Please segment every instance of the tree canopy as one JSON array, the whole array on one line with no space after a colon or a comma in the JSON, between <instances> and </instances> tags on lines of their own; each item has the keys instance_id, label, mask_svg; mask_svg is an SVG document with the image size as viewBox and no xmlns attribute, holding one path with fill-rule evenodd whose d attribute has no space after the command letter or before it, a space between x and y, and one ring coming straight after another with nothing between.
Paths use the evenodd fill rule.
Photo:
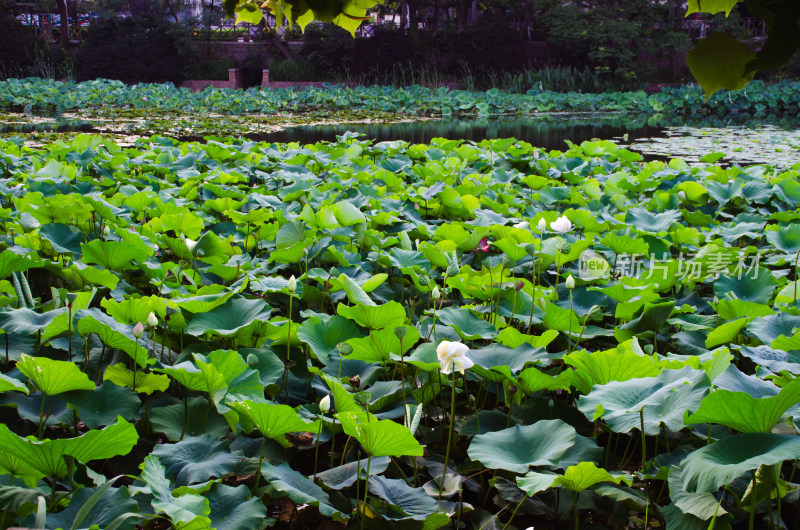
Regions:
<instances>
[{"instance_id":1,"label":"tree canopy","mask_svg":"<svg viewBox=\"0 0 800 530\"><path fill-rule=\"evenodd\" d=\"M796 0L688 0L687 16L697 13L724 13L728 15L741 2L753 16L764 22L769 32L760 49L755 51L750 44L728 32L718 32L700 40L687 56L687 63L694 77L704 89L707 98L717 91L723 89L740 90L753 78L756 72L775 69L786 64L800 46L800 3ZM269 10L275 16L279 27L286 19L290 24L296 23L302 28L312 21L332 22L354 34L361 22L368 19L367 10L381 3L383 0L223 0L228 16L257 25L262 19L262 8Z\"/></svg>"}]
</instances>

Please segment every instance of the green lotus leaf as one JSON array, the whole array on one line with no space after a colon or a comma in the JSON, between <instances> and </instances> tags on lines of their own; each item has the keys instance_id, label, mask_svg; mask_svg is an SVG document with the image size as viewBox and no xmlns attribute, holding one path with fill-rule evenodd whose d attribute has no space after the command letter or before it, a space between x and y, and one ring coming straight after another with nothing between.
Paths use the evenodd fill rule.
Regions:
<instances>
[{"instance_id":1,"label":"green lotus leaf","mask_svg":"<svg viewBox=\"0 0 800 530\"><path fill-rule=\"evenodd\" d=\"M69 225L57 223L47 223L40 230L40 237L49 242L57 254L71 254L77 257L81 254L81 246L86 239L84 234Z\"/></svg>"},{"instance_id":2,"label":"green lotus leaf","mask_svg":"<svg viewBox=\"0 0 800 530\"><path fill-rule=\"evenodd\" d=\"M716 516L721 516L728 513L713 494L708 492L688 492L683 490L682 479L682 468L672 465L669 470L668 482L670 498L675 506L682 512L701 520L706 521Z\"/></svg>"},{"instance_id":3,"label":"green lotus leaf","mask_svg":"<svg viewBox=\"0 0 800 530\"><path fill-rule=\"evenodd\" d=\"M366 477L367 473L367 459L361 459L318 473L318 477L327 488L339 490L352 486L355 482L360 473L361 478ZM384 472L388 467L391 462L391 458L387 456L382 457L373 457L370 462L369 469L370 476L376 475Z\"/></svg>"},{"instance_id":4,"label":"green lotus leaf","mask_svg":"<svg viewBox=\"0 0 800 530\"><path fill-rule=\"evenodd\" d=\"M535 472L528 472L525 476L516 478L518 486L530 496L552 487L563 487L574 492L581 492L599 483L610 482L617 484L624 483L630 486L632 482L632 476L617 473L613 474L597 466L592 462L582 462L566 469L563 475L554 475Z\"/></svg>"},{"instance_id":5,"label":"green lotus leaf","mask_svg":"<svg viewBox=\"0 0 800 530\"><path fill-rule=\"evenodd\" d=\"M30 379L44 394L50 396L74 390L95 390L95 385L77 365L71 362L54 360L43 357L33 357L23 354L16 365L17 369Z\"/></svg>"},{"instance_id":6,"label":"green lotus leaf","mask_svg":"<svg viewBox=\"0 0 800 530\"><path fill-rule=\"evenodd\" d=\"M119 415L129 421L135 420L142 404L135 392L127 388L123 388L111 382L105 382L101 385L91 390L77 390L66 393L63 397L69 404L70 408L78 411L80 419L91 429L111 424Z\"/></svg>"},{"instance_id":7,"label":"green lotus leaf","mask_svg":"<svg viewBox=\"0 0 800 530\"><path fill-rule=\"evenodd\" d=\"M104 459L127 454L137 442L139 437L133 425L118 416L117 422L101 430L90 430L86 434L74 438L34 440L20 437L10 431L5 424L0 424L0 466L9 469L4 460L7 456L19 460L43 476L58 478L67 475L69 469L64 457L68 456L84 463L94 460Z\"/></svg>"},{"instance_id":8,"label":"green lotus leaf","mask_svg":"<svg viewBox=\"0 0 800 530\"><path fill-rule=\"evenodd\" d=\"M282 493L289 497L293 502L317 507L322 515L331 518L335 521L345 521L349 519L349 515L344 513L333 507L327 493L310 479L294 470L285 462L275 466L265 461L261 467L261 471L271 490Z\"/></svg>"},{"instance_id":9,"label":"green lotus leaf","mask_svg":"<svg viewBox=\"0 0 800 530\"><path fill-rule=\"evenodd\" d=\"M344 274L339 274L338 280L345 292L350 302L354 304L362 304L366 306L376 306L375 302L367 294L358 283L350 277Z\"/></svg>"},{"instance_id":10,"label":"green lotus leaf","mask_svg":"<svg viewBox=\"0 0 800 530\"><path fill-rule=\"evenodd\" d=\"M576 369L569 375L573 384L582 394L588 394L594 385L603 385L613 381L625 381L630 379L657 376L661 371L658 361L652 357L645 355L634 339L614 349L590 353L583 350L564 356L564 362Z\"/></svg>"},{"instance_id":11,"label":"green lotus leaf","mask_svg":"<svg viewBox=\"0 0 800 530\"><path fill-rule=\"evenodd\" d=\"M491 339L497 336L498 330L493 324L483 319L477 317L470 309L461 307L451 306L436 312L436 318L446 325L453 327L456 331L464 340Z\"/></svg>"},{"instance_id":12,"label":"green lotus leaf","mask_svg":"<svg viewBox=\"0 0 800 530\"><path fill-rule=\"evenodd\" d=\"M4 374L0 373L0 393L4 392L13 391L17 391L22 392L26 394L30 394L29 390L23 382L16 379L8 376Z\"/></svg>"},{"instance_id":13,"label":"green lotus leaf","mask_svg":"<svg viewBox=\"0 0 800 530\"><path fill-rule=\"evenodd\" d=\"M170 488L170 481L166 478L165 469L158 457L150 455L145 457L144 462L139 466L142 470L140 479L145 482L153 497L150 504L156 513L163 513L167 515L176 529L188 529L195 530L210 529L210 507L208 499L200 495L189 493L174 497Z\"/></svg>"},{"instance_id":14,"label":"green lotus leaf","mask_svg":"<svg viewBox=\"0 0 800 530\"><path fill-rule=\"evenodd\" d=\"M85 527L81 526L81 522L91 523L103 528L109 527L116 519L126 514L134 514L123 520L118 528L126 530L133 530L137 522L131 518L138 515L139 507L126 487L116 488L110 488L110 481L101 486L94 488L79 488L72 495L68 506L61 512L48 514L45 527L50 530ZM92 502L94 503L87 512L84 508Z\"/></svg>"},{"instance_id":15,"label":"green lotus leaf","mask_svg":"<svg viewBox=\"0 0 800 530\"><path fill-rule=\"evenodd\" d=\"M746 272L735 277L729 276L720 276L714 283L714 291L715 295L722 299L731 295L738 299L752 302L760 304L767 304L773 296L778 281L766 268L757 268L752 271Z\"/></svg>"},{"instance_id":16,"label":"green lotus leaf","mask_svg":"<svg viewBox=\"0 0 800 530\"><path fill-rule=\"evenodd\" d=\"M722 424L741 432L771 432L786 411L794 405L800 402L800 380L794 380L781 389L777 395L769 397L754 397L744 392L734 392L726 390L718 390L705 397L697 411L686 419L686 424L709 423Z\"/></svg>"},{"instance_id":17,"label":"green lotus leaf","mask_svg":"<svg viewBox=\"0 0 800 530\"><path fill-rule=\"evenodd\" d=\"M406 317L406 312L403 306L397 302L390 301L385 304L379 305L366 305L362 303L358 303L353 306L346 306L340 303L337 307L337 314L354 321L361 326L370 329L381 329L389 327L393 328L404 325Z\"/></svg>"},{"instance_id":18,"label":"green lotus leaf","mask_svg":"<svg viewBox=\"0 0 800 530\"><path fill-rule=\"evenodd\" d=\"M134 372L126 368L124 364L117 363L107 367L103 375L103 380L112 383L121 387L126 387L131 389L138 393L151 394L158 391L163 392L168 388L170 381L168 376L139 371Z\"/></svg>"},{"instance_id":19,"label":"green lotus leaf","mask_svg":"<svg viewBox=\"0 0 800 530\"><path fill-rule=\"evenodd\" d=\"M633 320L624 324L617 326L614 332L614 336L620 343L630 339L635 336L647 333L652 334L658 331L667 320L675 308L674 302L662 302L660 303L645 303L641 310Z\"/></svg>"},{"instance_id":20,"label":"green lotus leaf","mask_svg":"<svg viewBox=\"0 0 800 530\"><path fill-rule=\"evenodd\" d=\"M526 344L514 349L497 344L493 344L481 348L470 350L467 355L475 364L470 370L490 381L499 382L505 377L518 373L528 364L537 363L542 361L547 362L549 358L546 351L540 348L533 348Z\"/></svg>"},{"instance_id":21,"label":"green lotus leaf","mask_svg":"<svg viewBox=\"0 0 800 530\"><path fill-rule=\"evenodd\" d=\"M225 418L215 411L213 405L204 396L188 397L186 402L179 402L169 405L162 405L151 409L148 414L154 432L163 433L169 441L176 442L187 436L196 436L207 434L217 439L222 438L230 432L230 428Z\"/></svg>"},{"instance_id":22,"label":"green lotus leaf","mask_svg":"<svg viewBox=\"0 0 800 530\"><path fill-rule=\"evenodd\" d=\"M27 335L35 334L41 331L51 324L59 315L67 312L66 308L57 309L41 313L22 307L22 308L5 311L0 312L0 328L7 333L17 333Z\"/></svg>"},{"instance_id":23,"label":"green lotus leaf","mask_svg":"<svg viewBox=\"0 0 800 530\"><path fill-rule=\"evenodd\" d=\"M297 329L297 336L299 340L309 345L310 349L320 362L327 364L331 358L338 355L336 348L338 344L362 336L357 327L349 320L340 316L326 317L313 317L304 321Z\"/></svg>"},{"instance_id":24,"label":"green lotus leaf","mask_svg":"<svg viewBox=\"0 0 800 530\"><path fill-rule=\"evenodd\" d=\"M727 344L733 342L742 329L744 329L750 319L746 317L744 317L720 325L710 332L705 341L705 346L710 349L723 344Z\"/></svg>"},{"instance_id":25,"label":"green lotus leaf","mask_svg":"<svg viewBox=\"0 0 800 530\"><path fill-rule=\"evenodd\" d=\"M218 307L208 312L197 314L189 321L186 332L195 336L199 336L208 333L219 336L231 336L256 321L268 321L272 310L261 298L247 299L243 297L234 297Z\"/></svg>"},{"instance_id":26,"label":"green lotus leaf","mask_svg":"<svg viewBox=\"0 0 800 530\"><path fill-rule=\"evenodd\" d=\"M222 484L215 484L207 495L210 508L211 527L217 530L261 530L267 518L267 510L263 502L258 498L252 496L248 487L244 485L233 487Z\"/></svg>"},{"instance_id":27,"label":"green lotus leaf","mask_svg":"<svg viewBox=\"0 0 800 530\"><path fill-rule=\"evenodd\" d=\"M602 417L608 426L615 432L628 432L634 428L639 429L643 423L645 435L653 435L658 434L662 423L671 431L680 431L684 425L683 417L686 410L696 410L711 386L705 372L686 367L680 370L665 370L655 377L616 381L603 385L596 385L589 394L580 397L579 408L590 421Z\"/></svg>"},{"instance_id":28,"label":"green lotus leaf","mask_svg":"<svg viewBox=\"0 0 800 530\"><path fill-rule=\"evenodd\" d=\"M231 472L234 466L241 458L241 452L231 452L226 443L217 440L208 435L204 434L196 437L187 437L177 443L156 445L151 454L159 459L165 467L165 475L178 486L182 486L202 482L214 477L221 478Z\"/></svg>"},{"instance_id":29,"label":"green lotus leaf","mask_svg":"<svg viewBox=\"0 0 800 530\"><path fill-rule=\"evenodd\" d=\"M576 443L576 433L574 428L561 420L542 420L530 425L522 426L518 425L504 430L477 435L473 438L468 450L469 458L480 462L489 469L502 469L518 473L526 473L531 466L555 466L568 449Z\"/></svg>"},{"instance_id":30,"label":"green lotus leaf","mask_svg":"<svg viewBox=\"0 0 800 530\"><path fill-rule=\"evenodd\" d=\"M148 256L146 252L139 247L124 242L108 241L102 241L97 238L87 243L81 245L82 261L86 264L98 264L110 270L128 270L138 268L132 262L144 263Z\"/></svg>"},{"instance_id":31,"label":"green lotus leaf","mask_svg":"<svg viewBox=\"0 0 800 530\"><path fill-rule=\"evenodd\" d=\"M370 476L368 486L369 492L379 497L401 513L399 514L392 514L391 519L406 519L423 520L439 509L438 503L421 488L414 488L408 485L405 479L391 479L380 476Z\"/></svg>"},{"instance_id":32,"label":"green lotus leaf","mask_svg":"<svg viewBox=\"0 0 800 530\"><path fill-rule=\"evenodd\" d=\"M628 210L626 215L625 222L632 225L640 231L657 234L668 230L672 223L678 222L681 217L681 213L676 210L671 210L661 213L654 213L642 207L635 207Z\"/></svg>"},{"instance_id":33,"label":"green lotus leaf","mask_svg":"<svg viewBox=\"0 0 800 530\"><path fill-rule=\"evenodd\" d=\"M340 412L335 415L339 419L346 434L356 439L361 445L366 453L371 456L423 456L423 448L417 441L407 427L391 420L374 420L366 415L353 412Z\"/></svg>"},{"instance_id":34,"label":"green lotus leaf","mask_svg":"<svg viewBox=\"0 0 800 530\"><path fill-rule=\"evenodd\" d=\"M248 400L240 402L231 402L227 404L239 413L247 417L263 436L281 441L284 435L293 432L318 432L318 422L308 422L302 419L293 408L287 405L282 405Z\"/></svg>"},{"instance_id":35,"label":"green lotus leaf","mask_svg":"<svg viewBox=\"0 0 800 530\"><path fill-rule=\"evenodd\" d=\"M128 354L141 368L145 368L147 359L147 351L144 345L146 341L140 338L140 345L133 337L133 326L123 325L101 311L97 308L83 309L76 312L75 317L77 323L76 330L83 336L93 333L108 347L121 350Z\"/></svg>"},{"instance_id":36,"label":"green lotus leaf","mask_svg":"<svg viewBox=\"0 0 800 530\"><path fill-rule=\"evenodd\" d=\"M162 227L164 231L173 230L176 236L184 235L185 237L193 240L198 238L204 227L204 221L198 216L189 212L182 212L180 213L166 214L159 217Z\"/></svg>"},{"instance_id":37,"label":"green lotus leaf","mask_svg":"<svg viewBox=\"0 0 800 530\"><path fill-rule=\"evenodd\" d=\"M370 362L384 363L390 360L392 354L399 356L404 354L419 341L420 335L417 327L407 326L400 326L407 331L402 343L402 352L401 348L401 342L393 328L385 328L381 330L372 331L368 337L350 339L346 341L353 349L352 353L348 354L346 358Z\"/></svg>"},{"instance_id":38,"label":"green lotus leaf","mask_svg":"<svg viewBox=\"0 0 800 530\"><path fill-rule=\"evenodd\" d=\"M716 491L721 487L728 484L741 475L763 465L767 466L797 459L800 454L800 436L753 432L739 434L718 440L691 453L681 462L683 489L688 492L697 492Z\"/></svg>"}]
</instances>

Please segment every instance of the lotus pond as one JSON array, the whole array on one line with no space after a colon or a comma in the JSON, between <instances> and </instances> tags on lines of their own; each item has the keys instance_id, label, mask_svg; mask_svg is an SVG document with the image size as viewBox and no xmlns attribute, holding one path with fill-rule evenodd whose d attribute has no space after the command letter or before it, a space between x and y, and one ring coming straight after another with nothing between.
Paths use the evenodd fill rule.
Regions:
<instances>
[{"instance_id":1,"label":"lotus pond","mask_svg":"<svg viewBox=\"0 0 800 530\"><path fill-rule=\"evenodd\" d=\"M800 250L800 165L785 168L650 161L609 141L568 143L566 151L549 151L518 140L376 142L345 133L333 142L274 144L243 140L184 142L157 136L123 149L107 137L83 135L34 149L19 141L0 140L2 216L0 351L0 527L73 528L356 528L775 528L796 526L800 518L795 474L800 445L794 420L800 408L800 308L797 301L797 257Z\"/></svg>"}]
</instances>

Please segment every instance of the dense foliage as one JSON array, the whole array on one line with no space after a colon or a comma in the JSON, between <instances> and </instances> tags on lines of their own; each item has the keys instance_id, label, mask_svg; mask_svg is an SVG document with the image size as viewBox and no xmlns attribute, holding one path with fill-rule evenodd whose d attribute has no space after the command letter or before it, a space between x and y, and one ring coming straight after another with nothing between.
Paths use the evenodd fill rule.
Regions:
<instances>
[{"instance_id":1,"label":"dense foliage","mask_svg":"<svg viewBox=\"0 0 800 530\"><path fill-rule=\"evenodd\" d=\"M332 145L265 144L239 140L186 143L155 137L124 150L105 138L85 136L33 150L2 140L0 291L0 364L0 526L131 528L164 517L178 528L261 528L268 525L320 528L327 520L368 527L437 528L447 525L564 527L566 521L632 528L657 519L671 528L779 527L799 516L794 475L800 448L794 420L800 402L797 257L800 246L800 166L781 171L765 166L723 168L712 164L648 162L610 142L588 142L550 153L513 139L480 142L374 143L345 135Z\"/></svg>"},{"instance_id":2,"label":"dense foliage","mask_svg":"<svg viewBox=\"0 0 800 530\"><path fill-rule=\"evenodd\" d=\"M698 114L714 113L721 116L730 113L746 113L780 115L786 113L797 114L800 101L800 82L784 82L768 85L755 81L747 90L716 94L708 104L704 103L702 90L696 86L669 87L650 95L642 91L587 94L530 91L526 94L511 94L496 90L477 92L411 86L406 88L374 87L311 89L304 90L282 89L263 90L256 88L245 90L209 89L193 93L186 89L178 89L170 84L142 84L129 86L119 82L100 80L80 83L60 82L37 79L11 80L0 82L0 108L13 110L58 111L91 107L181 110L188 113L207 112L233 114L332 109L374 110L419 116L432 115L455 115L530 114L540 112L555 112L622 111L647 113Z\"/></svg>"}]
</instances>

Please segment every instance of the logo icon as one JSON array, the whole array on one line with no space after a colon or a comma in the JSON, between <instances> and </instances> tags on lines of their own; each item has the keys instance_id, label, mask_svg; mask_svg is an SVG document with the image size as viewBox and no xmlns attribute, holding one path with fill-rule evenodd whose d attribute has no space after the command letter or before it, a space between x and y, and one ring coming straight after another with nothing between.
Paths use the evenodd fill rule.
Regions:
<instances>
[{"instance_id":1,"label":"logo icon","mask_svg":"<svg viewBox=\"0 0 800 530\"><path fill-rule=\"evenodd\" d=\"M587 249L582 252L579 258L579 269L578 273L580 278L585 281L588 281L607 278L610 276L610 266L607 260L601 255L593 250Z\"/></svg>"}]
</instances>

